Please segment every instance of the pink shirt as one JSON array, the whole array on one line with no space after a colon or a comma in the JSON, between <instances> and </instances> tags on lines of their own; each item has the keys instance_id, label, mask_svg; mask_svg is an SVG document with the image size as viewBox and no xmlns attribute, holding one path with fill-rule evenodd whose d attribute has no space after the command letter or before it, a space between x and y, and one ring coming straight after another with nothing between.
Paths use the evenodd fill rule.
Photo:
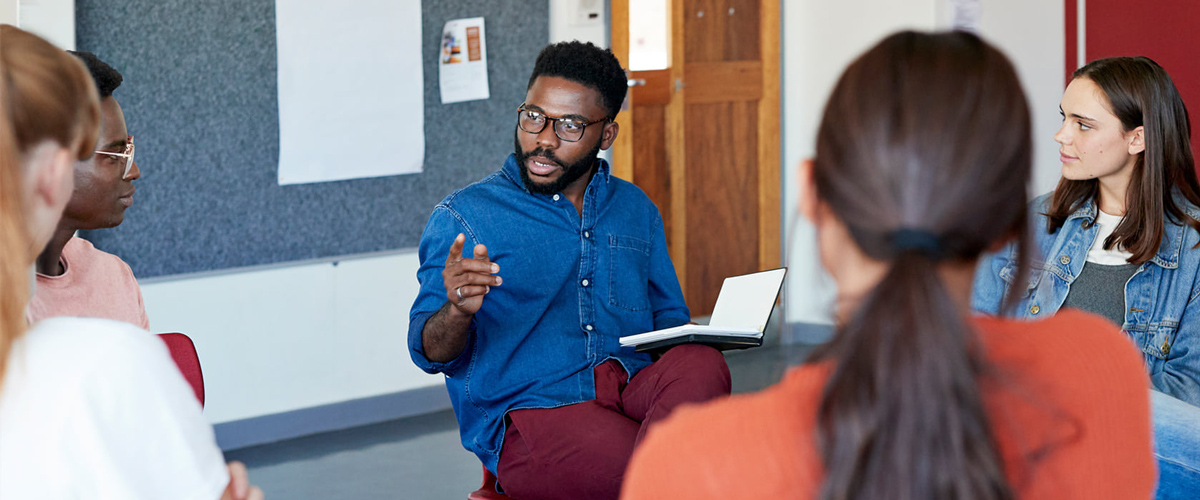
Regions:
<instances>
[{"instance_id":1,"label":"pink shirt","mask_svg":"<svg viewBox=\"0 0 1200 500\"><path fill-rule=\"evenodd\" d=\"M31 323L46 318L63 316L104 318L125 322L149 330L149 324L139 286L129 266L118 257L95 248L91 242L75 236L65 246L61 257L64 273L58 277L37 273L35 294L26 310Z\"/></svg>"}]
</instances>

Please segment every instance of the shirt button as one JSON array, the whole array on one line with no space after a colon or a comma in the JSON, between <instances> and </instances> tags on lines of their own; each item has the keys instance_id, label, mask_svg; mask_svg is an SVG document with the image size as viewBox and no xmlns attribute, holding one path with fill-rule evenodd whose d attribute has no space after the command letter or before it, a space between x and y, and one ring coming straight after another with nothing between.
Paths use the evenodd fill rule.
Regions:
<instances>
[{"instance_id":1,"label":"shirt button","mask_svg":"<svg viewBox=\"0 0 1200 500\"><path fill-rule=\"evenodd\" d=\"M1070 264L1071 260L1071 258L1070 257L1066 255L1062 255L1059 260L1061 264L1066 265Z\"/></svg>"},{"instance_id":2,"label":"shirt button","mask_svg":"<svg viewBox=\"0 0 1200 500\"><path fill-rule=\"evenodd\" d=\"M560 195L558 194L554 194L552 198L554 201L558 201L560 199Z\"/></svg>"},{"instance_id":3,"label":"shirt button","mask_svg":"<svg viewBox=\"0 0 1200 500\"><path fill-rule=\"evenodd\" d=\"M590 325L586 325L585 328L587 331L591 331L594 329L592 325L588 324Z\"/></svg>"},{"instance_id":4,"label":"shirt button","mask_svg":"<svg viewBox=\"0 0 1200 500\"><path fill-rule=\"evenodd\" d=\"M1161 347L1161 350L1164 355L1168 355L1170 353L1171 347L1168 342L1164 341L1164 342Z\"/></svg>"},{"instance_id":5,"label":"shirt button","mask_svg":"<svg viewBox=\"0 0 1200 500\"><path fill-rule=\"evenodd\" d=\"M585 287L589 286L590 282L588 279L583 279L581 283L583 287L584 286Z\"/></svg>"},{"instance_id":6,"label":"shirt button","mask_svg":"<svg viewBox=\"0 0 1200 500\"><path fill-rule=\"evenodd\" d=\"M1030 309L1030 313L1034 315L1038 314L1040 311L1040 307L1037 305L1032 305Z\"/></svg>"},{"instance_id":7,"label":"shirt button","mask_svg":"<svg viewBox=\"0 0 1200 500\"><path fill-rule=\"evenodd\" d=\"M584 237L586 238L590 238L590 232L586 231L583 234Z\"/></svg>"}]
</instances>

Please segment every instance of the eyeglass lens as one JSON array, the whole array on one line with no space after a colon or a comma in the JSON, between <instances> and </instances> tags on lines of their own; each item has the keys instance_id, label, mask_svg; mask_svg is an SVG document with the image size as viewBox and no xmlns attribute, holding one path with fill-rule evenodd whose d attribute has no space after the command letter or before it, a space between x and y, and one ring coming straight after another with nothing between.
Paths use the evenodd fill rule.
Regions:
<instances>
[{"instance_id":1,"label":"eyeglass lens","mask_svg":"<svg viewBox=\"0 0 1200 500\"><path fill-rule=\"evenodd\" d=\"M562 140L570 142L574 142L578 141L582 138L586 125L575 120L556 118L551 118L537 112L528 110L519 110L519 125L521 129L528 133L537 134L542 132L549 121L554 121L554 130L557 137Z\"/></svg>"},{"instance_id":2,"label":"eyeglass lens","mask_svg":"<svg viewBox=\"0 0 1200 500\"><path fill-rule=\"evenodd\" d=\"M133 167L134 163L134 159L135 147L132 141L132 136L129 140L128 151L129 156L127 158L125 170L124 175L127 176L129 175Z\"/></svg>"}]
</instances>

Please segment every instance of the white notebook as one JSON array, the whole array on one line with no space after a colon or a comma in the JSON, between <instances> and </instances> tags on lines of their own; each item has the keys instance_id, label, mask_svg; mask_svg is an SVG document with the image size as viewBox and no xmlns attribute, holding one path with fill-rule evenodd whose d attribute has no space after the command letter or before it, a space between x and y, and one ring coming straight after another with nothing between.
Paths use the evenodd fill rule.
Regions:
<instances>
[{"instance_id":1,"label":"white notebook","mask_svg":"<svg viewBox=\"0 0 1200 500\"><path fill-rule=\"evenodd\" d=\"M720 343L722 338L737 339L760 339L772 312L786 273L786 267L772 270L725 278L708 325L686 325L622 337L620 341L622 346L640 346L676 338L691 336L699 337L697 341Z\"/></svg>"}]
</instances>

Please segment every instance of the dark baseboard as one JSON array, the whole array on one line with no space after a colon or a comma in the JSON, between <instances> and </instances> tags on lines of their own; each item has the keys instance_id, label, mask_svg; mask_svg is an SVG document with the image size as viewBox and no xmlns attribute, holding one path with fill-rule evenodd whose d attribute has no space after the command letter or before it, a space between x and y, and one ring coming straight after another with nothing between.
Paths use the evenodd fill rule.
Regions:
<instances>
[{"instance_id":1,"label":"dark baseboard","mask_svg":"<svg viewBox=\"0 0 1200 500\"><path fill-rule=\"evenodd\" d=\"M224 451L274 442L309 435L344 429L445 410L452 407L444 384L410 390L257 417L217 424L214 428L218 445Z\"/></svg>"}]
</instances>

